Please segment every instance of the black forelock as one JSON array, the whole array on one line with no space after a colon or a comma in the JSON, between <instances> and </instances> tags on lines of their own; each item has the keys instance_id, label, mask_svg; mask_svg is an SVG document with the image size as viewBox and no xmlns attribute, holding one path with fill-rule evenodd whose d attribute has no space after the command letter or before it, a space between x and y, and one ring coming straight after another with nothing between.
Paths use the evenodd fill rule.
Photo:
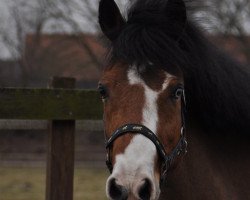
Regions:
<instances>
[{"instance_id":1,"label":"black forelock","mask_svg":"<svg viewBox=\"0 0 250 200\"><path fill-rule=\"evenodd\" d=\"M153 28L147 27L149 28L141 28L134 25L130 25L124 29L120 36L113 45L112 53L114 58L119 59L130 64L145 65L148 63L153 63L157 66L167 67L167 70L175 71L172 67L180 66L182 59L181 55L182 53L180 49L177 44L165 35L161 30L157 30Z\"/></svg>"},{"instance_id":2,"label":"black forelock","mask_svg":"<svg viewBox=\"0 0 250 200\"><path fill-rule=\"evenodd\" d=\"M178 70L178 66L182 65L185 61L185 57L184 53L180 47L178 43L179 40L173 39L172 35L183 35L180 33L174 33L174 29L171 28L171 20L166 16L165 9L167 1L163 0L139 0L131 6L128 12L127 23L123 28L119 36L116 40L112 42L111 52L113 60L120 60L129 64L145 65L149 63L154 63L154 65L163 67L170 73L176 74Z\"/></svg>"}]
</instances>

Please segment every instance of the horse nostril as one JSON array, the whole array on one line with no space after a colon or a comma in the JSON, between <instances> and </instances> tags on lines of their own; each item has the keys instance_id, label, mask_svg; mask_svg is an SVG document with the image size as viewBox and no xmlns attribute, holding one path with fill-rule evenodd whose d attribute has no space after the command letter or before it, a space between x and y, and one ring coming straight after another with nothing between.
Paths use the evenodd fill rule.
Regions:
<instances>
[{"instance_id":1,"label":"horse nostril","mask_svg":"<svg viewBox=\"0 0 250 200\"><path fill-rule=\"evenodd\" d=\"M150 200L152 189L152 185L150 180L146 178L145 180L144 178L144 182L143 184L140 188L138 194L139 194L139 198L143 200Z\"/></svg>"},{"instance_id":2,"label":"horse nostril","mask_svg":"<svg viewBox=\"0 0 250 200\"><path fill-rule=\"evenodd\" d=\"M109 182L108 189L108 193L111 198L111 199L116 200L127 200L128 196L128 193L124 186L119 185L116 183L116 179L114 178L112 179L110 179Z\"/></svg>"}]
</instances>

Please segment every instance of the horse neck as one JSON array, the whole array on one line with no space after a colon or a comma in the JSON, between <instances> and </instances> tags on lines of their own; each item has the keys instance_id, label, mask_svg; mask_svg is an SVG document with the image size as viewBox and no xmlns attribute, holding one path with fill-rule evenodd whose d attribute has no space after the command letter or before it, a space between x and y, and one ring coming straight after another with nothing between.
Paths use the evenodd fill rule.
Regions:
<instances>
[{"instance_id":1,"label":"horse neck","mask_svg":"<svg viewBox=\"0 0 250 200\"><path fill-rule=\"evenodd\" d=\"M188 30L189 38L190 38L186 45L188 54L187 56L189 61L185 67L183 67L186 89L188 109L191 118L195 118L205 129L220 131L237 130L241 131L245 129L249 133L250 123L245 123L250 120L250 68L241 65L232 58L222 51L215 47L198 32L196 28L190 26Z\"/></svg>"},{"instance_id":2,"label":"horse neck","mask_svg":"<svg viewBox=\"0 0 250 200\"><path fill-rule=\"evenodd\" d=\"M250 174L248 168L250 164L250 159L248 153L250 149L249 145L241 140L237 140L232 136L225 138L225 137L212 134L211 135L205 134L200 130L192 130L187 134L189 143L188 149L188 153L186 156L176 169L171 172L168 177L166 186L162 194L161 199L187 200L200 199L208 200L213 199L217 200L236 199L248 199L250 196L249 186L250 182Z\"/></svg>"}]
</instances>

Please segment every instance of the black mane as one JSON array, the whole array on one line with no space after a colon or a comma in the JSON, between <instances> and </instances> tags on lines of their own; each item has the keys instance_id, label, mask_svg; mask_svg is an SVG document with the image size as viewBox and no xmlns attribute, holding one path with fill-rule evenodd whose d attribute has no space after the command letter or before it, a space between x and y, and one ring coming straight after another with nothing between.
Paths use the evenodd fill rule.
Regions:
<instances>
[{"instance_id":1,"label":"black mane","mask_svg":"<svg viewBox=\"0 0 250 200\"><path fill-rule=\"evenodd\" d=\"M180 67L184 75L187 100L187 106L189 117L193 118L201 124L203 128L215 131L231 131L250 132L250 68L241 65L224 53L215 47L204 37L202 33L191 20L187 20L184 29L181 29L182 24L174 24L175 17L179 13L171 13L171 17L167 16L165 12L166 0L138 0L131 8L128 13L128 18L117 39L112 42L111 53L113 61L123 61L129 64L147 65L150 62L157 66L160 66L170 73L176 74Z\"/></svg>"}]
</instances>

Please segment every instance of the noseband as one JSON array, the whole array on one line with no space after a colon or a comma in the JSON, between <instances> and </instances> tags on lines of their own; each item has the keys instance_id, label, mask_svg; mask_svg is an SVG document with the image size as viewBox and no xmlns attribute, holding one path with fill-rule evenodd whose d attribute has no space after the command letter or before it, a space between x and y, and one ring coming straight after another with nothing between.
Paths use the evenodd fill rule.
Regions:
<instances>
[{"instance_id":1,"label":"noseband","mask_svg":"<svg viewBox=\"0 0 250 200\"><path fill-rule=\"evenodd\" d=\"M170 154L167 154L163 145L155 134L149 129L145 126L140 124L128 124L124 125L116 130L112 135L106 142L107 156L106 160L106 164L110 172L111 174L113 169L111 154L112 145L116 139L126 134L140 134L152 141L155 146L160 157L162 162L161 171L161 178L160 182L165 182L167 173L176 157L186 154L187 150L187 142L185 134L185 118L184 118L186 107L185 94L183 89L183 93L181 99L181 112L182 124L180 137L179 141L175 147L171 152Z\"/></svg>"}]
</instances>

